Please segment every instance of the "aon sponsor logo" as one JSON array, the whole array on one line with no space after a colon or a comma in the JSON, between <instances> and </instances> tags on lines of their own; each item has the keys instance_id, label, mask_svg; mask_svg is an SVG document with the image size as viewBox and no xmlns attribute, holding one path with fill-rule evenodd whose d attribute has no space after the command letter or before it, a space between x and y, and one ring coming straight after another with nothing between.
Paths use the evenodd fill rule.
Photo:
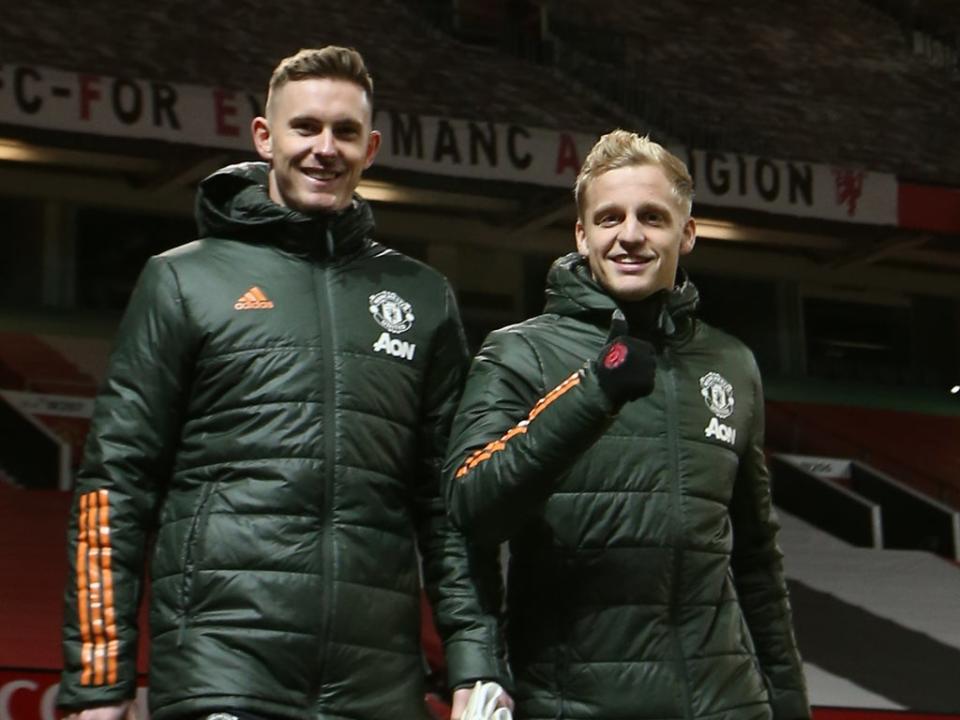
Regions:
<instances>
[{"instance_id":1,"label":"aon sponsor logo","mask_svg":"<svg viewBox=\"0 0 960 720\"><path fill-rule=\"evenodd\" d=\"M403 358L409 360L413 360L416 348L415 344L395 338L392 338L389 333L383 332L373 346L374 352L382 352L394 357Z\"/></svg>"},{"instance_id":2,"label":"aon sponsor logo","mask_svg":"<svg viewBox=\"0 0 960 720\"><path fill-rule=\"evenodd\" d=\"M712 417L704 432L707 438L714 438L732 445L736 443L736 429L719 422L718 418Z\"/></svg>"}]
</instances>

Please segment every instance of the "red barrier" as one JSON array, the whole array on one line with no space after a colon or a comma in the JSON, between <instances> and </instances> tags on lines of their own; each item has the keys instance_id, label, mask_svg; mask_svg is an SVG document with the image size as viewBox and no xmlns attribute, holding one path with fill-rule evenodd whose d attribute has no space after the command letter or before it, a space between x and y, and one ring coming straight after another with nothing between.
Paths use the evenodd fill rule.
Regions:
<instances>
[{"instance_id":1,"label":"red barrier","mask_svg":"<svg viewBox=\"0 0 960 720\"><path fill-rule=\"evenodd\" d=\"M898 225L903 228L931 231L948 234L960 234L960 189L955 188L898 183Z\"/></svg>"},{"instance_id":2,"label":"red barrier","mask_svg":"<svg viewBox=\"0 0 960 720\"><path fill-rule=\"evenodd\" d=\"M907 711L862 709L830 707L813 707L813 720L960 720L960 715L956 714L922 713Z\"/></svg>"}]
</instances>

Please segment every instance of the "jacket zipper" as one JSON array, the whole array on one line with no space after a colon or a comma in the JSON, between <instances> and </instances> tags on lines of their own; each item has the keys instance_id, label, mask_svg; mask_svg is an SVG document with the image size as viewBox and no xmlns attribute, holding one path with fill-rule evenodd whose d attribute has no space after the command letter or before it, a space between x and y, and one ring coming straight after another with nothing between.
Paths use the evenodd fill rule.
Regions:
<instances>
[{"instance_id":1,"label":"jacket zipper","mask_svg":"<svg viewBox=\"0 0 960 720\"><path fill-rule=\"evenodd\" d=\"M182 567L183 578L181 583L180 598L181 615L177 637L177 647L181 646L184 640L191 600L197 558L194 547L199 543L202 528L206 523L206 512L208 501L217 483L211 481L204 484L201 491L201 496L193 516L190 528L186 539Z\"/></svg>"},{"instance_id":2,"label":"jacket zipper","mask_svg":"<svg viewBox=\"0 0 960 720\"><path fill-rule=\"evenodd\" d=\"M324 672L329 652L328 648L334 609L334 593L333 570L335 564L332 522L333 495L335 484L336 450L336 420L335 405L336 395L335 358L336 329L334 324L333 299L329 277L334 255L330 252L325 264L318 266L322 286L321 319L326 331L322 344L322 354L324 366L324 484L321 523L321 566L323 574L323 595L321 603L323 614L321 618L317 689L322 688ZM326 237L328 249L332 250L332 235L327 228Z\"/></svg>"},{"instance_id":3,"label":"jacket zipper","mask_svg":"<svg viewBox=\"0 0 960 720\"><path fill-rule=\"evenodd\" d=\"M679 429L677 383L669 346L663 350L668 444L672 513L674 518L673 557L673 569L668 612L669 612L670 629L680 673L684 706L683 713L685 718L692 720L693 714L692 693L679 630L680 580L682 576L683 564L682 544L684 535L679 453Z\"/></svg>"}]
</instances>

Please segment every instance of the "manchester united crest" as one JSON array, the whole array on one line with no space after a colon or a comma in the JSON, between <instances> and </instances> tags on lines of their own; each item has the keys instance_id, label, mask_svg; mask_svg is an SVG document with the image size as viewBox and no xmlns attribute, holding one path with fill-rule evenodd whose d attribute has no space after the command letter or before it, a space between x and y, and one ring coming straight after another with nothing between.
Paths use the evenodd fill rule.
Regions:
<instances>
[{"instance_id":1,"label":"manchester united crest","mask_svg":"<svg viewBox=\"0 0 960 720\"><path fill-rule=\"evenodd\" d=\"M403 333L410 329L413 325L415 318L411 305L395 293L390 291L381 291L369 297L369 311L378 324L386 330L393 333Z\"/></svg>"},{"instance_id":2,"label":"manchester united crest","mask_svg":"<svg viewBox=\"0 0 960 720\"><path fill-rule=\"evenodd\" d=\"M709 410L720 418L728 418L733 412L735 403L732 386L723 376L715 372L710 372L700 378L699 382L702 396Z\"/></svg>"}]
</instances>

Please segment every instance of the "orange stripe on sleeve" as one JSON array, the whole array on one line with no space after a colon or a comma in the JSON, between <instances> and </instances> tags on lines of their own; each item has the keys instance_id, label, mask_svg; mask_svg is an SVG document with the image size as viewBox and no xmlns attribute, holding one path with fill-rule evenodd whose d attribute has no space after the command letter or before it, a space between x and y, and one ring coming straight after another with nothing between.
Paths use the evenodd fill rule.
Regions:
<instances>
[{"instance_id":1,"label":"orange stripe on sleeve","mask_svg":"<svg viewBox=\"0 0 960 720\"><path fill-rule=\"evenodd\" d=\"M87 564L89 552L87 541L88 502L91 496L88 494L81 496L79 506L77 548L76 552L77 602L78 620L81 639L81 685L89 685L91 681L93 646L90 639L91 633L89 625L89 594Z\"/></svg>"},{"instance_id":2,"label":"orange stripe on sleeve","mask_svg":"<svg viewBox=\"0 0 960 720\"><path fill-rule=\"evenodd\" d=\"M90 500L88 509L87 528L89 567L90 620L93 633L93 685L103 685L105 670L104 664L105 644L103 628L103 608L102 575L100 565L100 554L98 512L99 494L90 492Z\"/></svg>"},{"instance_id":3,"label":"orange stripe on sleeve","mask_svg":"<svg viewBox=\"0 0 960 720\"><path fill-rule=\"evenodd\" d=\"M99 529L103 613L107 643L106 651L107 673L107 683L112 684L117 683L117 662L118 646L112 570L112 550L109 517L109 494L107 490L100 490Z\"/></svg>"},{"instance_id":4,"label":"orange stripe on sleeve","mask_svg":"<svg viewBox=\"0 0 960 720\"><path fill-rule=\"evenodd\" d=\"M498 439L490 443L474 453L460 466L455 475L457 479L461 478L481 463L491 458L495 453L503 450L508 442L515 436L526 433L529 423L561 396L580 383L580 372L576 372L535 403L527 418L523 420Z\"/></svg>"}]
</instances>

